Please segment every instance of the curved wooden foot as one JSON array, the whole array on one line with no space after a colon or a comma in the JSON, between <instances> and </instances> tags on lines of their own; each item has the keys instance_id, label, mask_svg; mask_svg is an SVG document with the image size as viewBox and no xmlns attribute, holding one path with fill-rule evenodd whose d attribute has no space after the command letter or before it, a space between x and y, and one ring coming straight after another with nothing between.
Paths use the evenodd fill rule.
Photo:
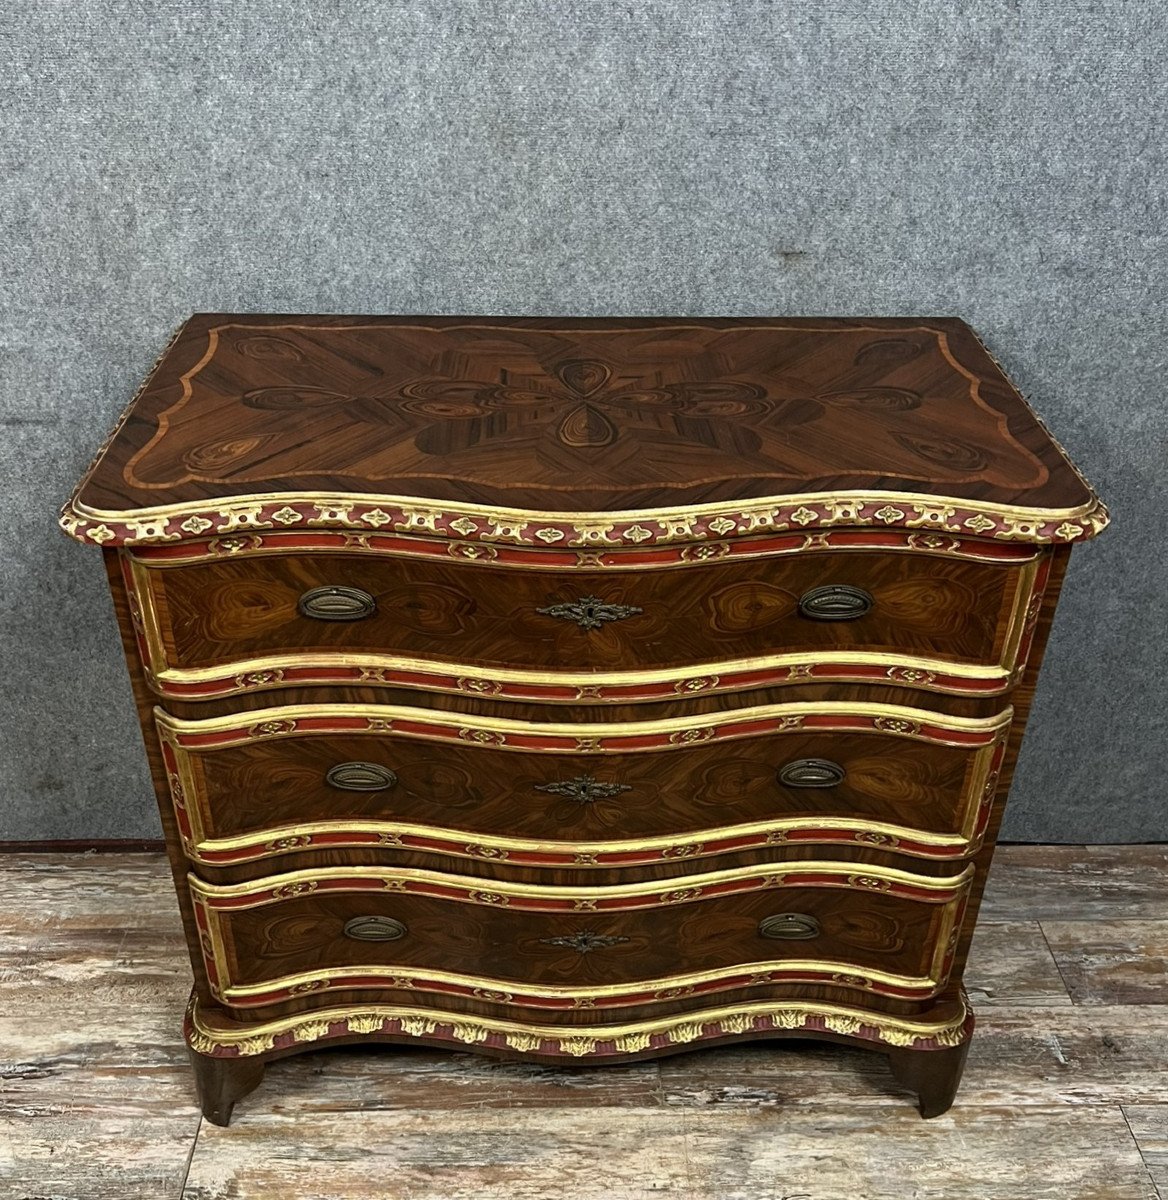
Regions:
<instances>
[{"instance_id":1,"label":"curved wooden foot","mask_svg":"<svg viewBox=\"0 0 1168 1200\"><path fill-rule=\"evenodd\" d=\"M961 1079L970 1044L968 1040L957 1046L934 1050L895 1049L888 1052L888 1057L893 1074L898 1081L917 1094L921 1116L926 1119L939 1116L951 1107Z\"/></svg>"},{"instance_id":2,"label":"curved wooden foot","mask_svg":"<svg viewBox=\"0 0 1168 1200\"><path fill-rule=\"evenodd\" d=\"M262 1080L266 1064L262 1058L250 1057L214 1058L189 1050L202 1112L206 1119L219 1126L228 1126L235 1103L255 1089Z\"/></svg>"}]
</instances>

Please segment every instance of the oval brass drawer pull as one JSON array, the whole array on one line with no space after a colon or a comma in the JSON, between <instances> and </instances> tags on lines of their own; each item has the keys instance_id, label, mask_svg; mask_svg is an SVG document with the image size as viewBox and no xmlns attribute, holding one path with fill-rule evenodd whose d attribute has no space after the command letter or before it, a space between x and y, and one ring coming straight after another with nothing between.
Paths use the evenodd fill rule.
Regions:
<instances>
[{"instance_id":1,"label":"oval brass drawer pull","mask_svg":"<svg viewBox=\"0 0 1168 1200\"><path fill-rule=\"evenodd\" d=\"M766 917L759 923L758 930L759 935L767 938L787 940L805 940L817 937L821 931L818 920L810 914L782 913Z\"/></svg>"},{"instance_id":2,"label":"oval brass drawer pull","mask_svg":"<svg viewBox=\"0 0 1168 1200\"><path fill-rule=\"evenodd\" d=\"M870 611L874 603L872 595L860 588L849 585L825 585L813 588L804 593L799 602L799 612L802 616L816 620L833 621L858 619Z\"/></svg>"},{"instance_id":3,"label":"oval brass drawer pull","mask_svg":"<svg viewBox=\"0 0 1168 1200\"><path fill-rule=\"evenodd\" d=\"M376 763L353 761L338 764L329 769L325 777L327 783L334 787L346 790L363 791L375 791L387 789L396 785L397 777L393 771Z\"/></svg>"},{"instance_id":4,"label":"oval brass drawer pull","mask_svg":"<svg viewBox=\"0 0 1168 1200\"><path fill-rule=\"evenodd\" d=\"M373 596L361 589L342 585L314 587L303 593L298 602L298 611L304 616L323 621L354 621L368 617L376 611L376 602Z\"/></svg>"},{"instance_id":5,"label":"oval brass drawer pull","mask_svg":"<svg viewBox=\"0 0 1168 1200\"><path fill-rule=\"evenodd\" d=\"M393 918L373 915L355 917L347 921L342 929L345 936L358 941L380 942L397 940L405 936L408 931L404 923Z\"/></svg>"},{"instance_id":6,"label":"oval brass drawer pull","mask_svg":"<svg viewBox=\"0 0 1168 1200\"><path fill-rule=\"evenodd\" d=\"M799 788L824 788L836 786L844 780L846 772L842 766L830 760L813 758L795 760L783 766L778 773L778 781L785 786Z\"/></svg>"}]
</instances>

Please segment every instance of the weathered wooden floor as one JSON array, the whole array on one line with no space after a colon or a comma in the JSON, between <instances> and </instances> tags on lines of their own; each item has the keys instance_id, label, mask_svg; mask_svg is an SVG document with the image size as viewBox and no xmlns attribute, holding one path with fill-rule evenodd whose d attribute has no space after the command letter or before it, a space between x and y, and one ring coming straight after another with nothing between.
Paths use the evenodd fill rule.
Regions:
<instances>
[{"instance_id":1,"label":"weathered wooden floor","mask_svg":"<svg viewBox=\"0 0 1168 1200\"><path fill-rule=\"evenodd\" d=\"M877 1055L829 1047L775 1043L693 1053L646 1065L565 1071L509 1065L427 1050L344 1048L272 1064L261 1088L239 1104L230 1129L200 1123L178 1029L190 976L164 861L158 854L0 856L0 1196L5 1200L256 1200L263 1198L466 1200L911 1200L1168 1200L1168 847L1006 847L999 852L967 980L980 1017L962 1089L950 1114L924 1123Z\"/></svg>"}]
</instances>

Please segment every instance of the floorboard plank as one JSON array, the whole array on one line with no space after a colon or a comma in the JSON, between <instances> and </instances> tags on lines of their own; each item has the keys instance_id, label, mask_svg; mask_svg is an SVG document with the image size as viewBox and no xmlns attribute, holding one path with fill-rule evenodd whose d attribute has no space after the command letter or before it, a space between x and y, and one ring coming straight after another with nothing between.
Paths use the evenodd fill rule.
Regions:
<instances>
[{"instance_id":1,"label":"floorboard plank","mask_svg":"<svg viewBox=\"0 0 1168 1200\"><path fill-rule=\"evenodd\" d=\"M327 1112L293 1118L259 1111L224 1130L205 1124L195 1149L183 1200L255 1200L305 1195L321 1200L574 1200L643 1200L693 1197L687 1178L685 1135L676 1114L660 1109L598 1107L487 1109Z\"/></svg>"},{"instance_id":2,"label":"floorboard plank","mask_svg":"<svg viewBox=\"0 0 1168 1200\"><path fill-rule=\"evenodd\" d=\"M693 1200L888 1200L908 1197L934 1200L1156 1200L1153 1186L1119 1108L1072 1109L1004 1107L957 1109L927 1122L903 1107L825 1112L803 1109L774 1112L686 1113L686 1142Z\"/></svg>"},{"instance_id":3,"label":"floorboard plank","mask_svg":"<svg viewBox=\"0 0 1168 1200\"><path fill-rule=\"evenodd\" d=\"M1167 920L1078 921L1042 921L1042 928L1075 1004L1168 1005L1168 924Z\"/></svg>"},{"instance_id":4,"label":"floorboard plank","mask_svg":"<svg viewBox=\"0 0 1168 1200\"><path fill-rule=\"evenodd\" d=\"M1072 1001L1040 925L1029 920L978 925L972 944L965 979L970 998L977 1008L989 1006L1070 1005Z\"/></svg>"},{"instance_id":5,"label":"floorboard plank","mask_svg":"<svg viewBox=\"0 0 1168 1200\"><path fill-rule=\"evenodd\" d=\"M1120 1110L1111 1106L1088 1110L1007 1107L962 1111L925 1123L911 1109L888 1106L838 1112L796 1107L779 1111L684 1112L682 1119L658 1109L552 1109L320 1114L306 1139L303 1122L261 1114L226 1131L205 1125L195 1150L183 1200L256 1200L309 1193L320 1200L377 1198L424 1200L640 1200L663 1196L687 1200L885 1200L892 1196L941 1197L953 1200L1156 1200L1152 1184Z\"/></svg>"},{"instance_id":6,"label":"floorboard plank","mask_svg":"<svg viewBox=\"0 0 1168 1200\"><path fill-rule=\"evenodd\" d=\"M439 1109L443 1110L538 1107L567 1108L597 1106L655 1107L663 1103L657 1062L617 1066L566 1068L496 1061L479 1056L426 1048L386 1045L345 1047L278 1060L269 1066L262 1084L251 1099L241 1101L236 1111L271 1110L290 1115L303 1112L360 1112Z\"/></svg>"},{"instance_id":7,"label":"floorboard plank","mask_svg":"<svg viewBox=\"0 0 1168 1200\"><path fill-rule=\"evenodd\" d=\"M198 1122L180 1122L167 1118L88 1115L52 1120L0 1117L0 1195L22 1200L179 1200Z\"/></svg>"},{"instance_id":8,"label":"floorboard plank","mask_svg":"<svg viewBox=\"0 0 1168 1200\"><path fill-rule=\"evenodd\" d=\"M1161 1194L1161 1200L1168 1200L1168 1104L1150 1106L1124 1105L1123 1112L1149 1171Z\"/></svg>"},{"instance_id":9,"label":"floorboard plank","mask_svg":"<svg viewBox=\"0 0 1168 1200\"><path fill-rule=\"evenodd\" d=\"M1137 846L999 846L991 868L979 919L983 921L1018 920L1168 919L1168 889L1163 884L1168 875L1168 845Z\"/></svg>"}]
</instances>

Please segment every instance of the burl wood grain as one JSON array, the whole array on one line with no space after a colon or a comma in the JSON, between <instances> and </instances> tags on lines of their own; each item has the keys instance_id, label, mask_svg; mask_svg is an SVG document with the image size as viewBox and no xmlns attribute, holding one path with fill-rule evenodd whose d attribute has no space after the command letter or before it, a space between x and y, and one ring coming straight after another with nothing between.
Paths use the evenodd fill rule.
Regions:
<instances>
[{"instance_id":1,"label":"burl wood grain","mask_svg":"<svg viewBox=\"0 0 1168 1200\"><path fill-rule=\"evenodd\" d=\"M217 839L322 821L396 821L482 834L572 842L620 841L796 817L869 819L937 833L959 833L980 751L913 741L886 734L807 732L746 739L724 746L683 746L655 753L609 755L529 754L462 745L441 746L392 735L293 735L276 742L257 742L191 753L199 788L185 803L198 806L206 835ZM326 777L332 767L352 761L373 763L391 771L397 781L378 791L348 791L330 784ZM808 758L830 760L845 771L843 781L831 787L784 787L778 777L782 767Z\"/></svg>"},{"instance_id":2,"label":"burl wood grain","mask_svg":"<svg viewBox=\"0 0 1168 1200\"><path fill-rule=\"evenodd\" d=\"M631 319L197 316L187 322L101 464L80 490L80 503L102 510L282 491L382 492L561 511L614 510L846 489L902 490L1063 509L1094 499L968 327L957 319Z\"/></svg>"},{"instance_id":3,"label":"burl wood grain","mask_svg":"<svg viewBox=\"0 0 1168 1200\"><path fill-rule=\"evenodd\" d=\"M555 573L336 554L241 558L146 571L171 667L205 667L267 655L306 655L343 651L415 657L461 664L531 667L585 674L588 670L630 670L689 666L807 649L897 653L969 663L997 664L1019 586L1019 568L909 554L834 552L767 561L720 563L678 571L590 572ZM357 621L332 622L301 614L297 602L310 589L337 585L362 589L376 600L376 613ZM799 599L813 588L842 584L867 591L874 601L870 612L853 620L817 620L800 614ZM590 598L629 612L592 628L573 617L539 611Z\"/></svg>"}]
</instances>

